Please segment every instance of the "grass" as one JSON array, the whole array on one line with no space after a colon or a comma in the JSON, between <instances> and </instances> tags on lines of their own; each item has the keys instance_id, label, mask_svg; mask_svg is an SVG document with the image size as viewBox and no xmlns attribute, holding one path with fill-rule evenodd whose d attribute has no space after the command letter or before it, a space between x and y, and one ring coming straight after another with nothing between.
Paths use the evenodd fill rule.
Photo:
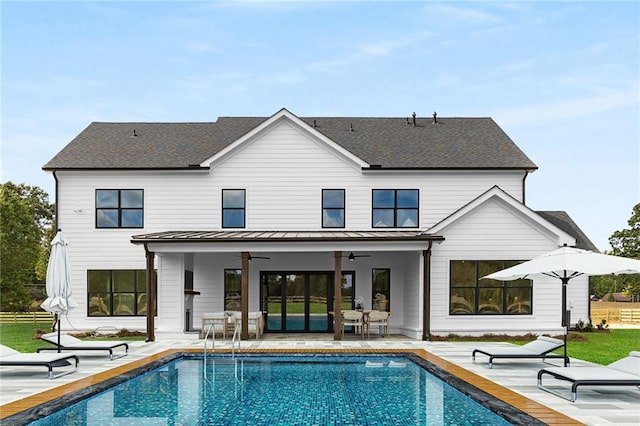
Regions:
<instances>
[{"instance_id":1,"label":"grass","mask_svg":"<svg viewBox=\"0 0 640 426\"><path fill-rule=\"evenodd\" d=\"M10 347L21 352L31 353L42 347L50 347L51 344L41 341L38 336L42 334L51 332L53 322L48 324L46 323L30 324L32 323L22 324L14 324L0 323L0 344ZM118 337L118 340L144 340L144 336L128 336L126 337ZM106 338L100 338L94 340L109 340Z\"/></svg>"},{"instance_id":2,"label":"grass","mask_svg":"<svg viewBox=\"0 0 640 426\"><path fill-rule=\"evenodd\" d=\"M628 356L630 351L638 350L638 343L640 340L640 329L614 329L609 332L592 332L586 333L570 332L567 347L567 353L571 358L575 358L603 365L609 364L615 361ZM526 341L511 341L511 343L522 344L526 343ZM564 350L557 350L553 353L562 354Z\"/></svg>"},{"instance_id":3,"label":"grass","mask_svg":"<svg viewBox=\"0 0 640 426\"><path fill-rule=\"evenodd\" d=\"M10 347L21 352L36 352L36 348L50 346L36 337L37 335L50 332L52 328L53 322L48 324L46 323L31 324L33 323L19 324L12 324L0 323L0 344Z\"/></svg>"},{"instance_id":4,"label":"grass","mask_svg":"<svg viewBox=\"0 0 640 426\"><path fill-rule=\"evenodd\" d=\"M640 339L640 329L613 329L609 332L591 333L571 333L567 348L568 353L570 357L580 359L598 364L605 365L627 356L631 350L640 350L638 343ZM8 346L21 352L35 352L37 348L49 345L36 337L39 333L51 331L51 324L41 323L37 324L0 324L0 344ZM524 339L510 339L504 336L485 336L478 338L466 338L462 336L452 337L447 340L464 341L468 340L479 341L507 341L517 344L523 344L536 337L531 335ZM145 337L119 337L118 340L143 340Z\"/></svg>"}]
</instances>

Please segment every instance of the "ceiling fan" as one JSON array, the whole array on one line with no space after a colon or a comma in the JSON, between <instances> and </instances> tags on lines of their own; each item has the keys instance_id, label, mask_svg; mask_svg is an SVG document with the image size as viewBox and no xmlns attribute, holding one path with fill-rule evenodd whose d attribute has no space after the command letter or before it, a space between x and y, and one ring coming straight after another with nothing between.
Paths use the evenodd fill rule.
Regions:
<instances>
[{"instance_id":1,"label":"ceiling fan","mask_svg":"<svg viewBox=\"0 0 640 426\"><path fill-rule=\"evenodd\" d=\"M254 259L270 259L270 257L262 256L252 256L249 252L248 255L248 260L250 261ZM242 257L237 255L236 255L236 257Z\"/></svg>"},{"instance_id":2,"label":"ceiling fan","mask_svg":"<svg viewBox=\"0 0 640 426\"><path fill-rule=\"evenodd\" d=\"M371 255L355 255L352 251L348 256L344 256L347 257L349 261L353 261L356 259L354 258L365 257L371 257Z\"/></svg>"}]
</instances>

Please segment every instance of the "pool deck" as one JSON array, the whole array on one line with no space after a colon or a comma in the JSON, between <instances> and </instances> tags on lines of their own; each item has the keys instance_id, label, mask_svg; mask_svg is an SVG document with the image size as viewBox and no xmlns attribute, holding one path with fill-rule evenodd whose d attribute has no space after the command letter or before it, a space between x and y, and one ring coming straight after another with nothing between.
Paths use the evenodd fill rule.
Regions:
<instances>
[{"instance_id":1,"label":"pool deck","mask_svg":"<svg viewBox=\"0 0 640 426\"><path fill-rule=\"evenodd\" d=\"M478 356L477 363L472 362L471 351L490 343L426 342L396 336L363 340L349 336L341 341L334 341L332 335L304 335L304 341L291 336L270 335L261 340L242 341L242 352L277 352L281 353L314 352L395 352L400 351L416 353L452 373L548 424L627 425L640 425L640 390L634 387L587 387L579 389L578 400L574 403L538 389L536 379L538 370L549 365L535 360L495 360L493 369L489 369L486 357ZM203 340L183 340L160 338L157 342L146 343L142 341L131 342L128 356L110 362L104 353L77 352L80 357L80 366L77 372L52 380L47 379L46 369L36 367L22 368L0 367L0 419L131 370L176 350L203 350ZM228 341L216 340L216 351L228 351L231 347ZM571 359L572 368L590 364L581 360ZM561 389L568 395L569 387L562 382ZM554 383L553 379L545 379L545 385ZM556 365L561 365L561 360L551 360Z\"/></svg>"}]
</instances>

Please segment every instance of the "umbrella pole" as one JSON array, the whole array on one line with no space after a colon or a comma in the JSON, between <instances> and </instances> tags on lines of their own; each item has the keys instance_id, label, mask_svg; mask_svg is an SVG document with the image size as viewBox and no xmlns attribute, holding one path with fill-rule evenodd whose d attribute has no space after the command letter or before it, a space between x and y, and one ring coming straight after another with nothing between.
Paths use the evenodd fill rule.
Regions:
<instances>
[{"instance_id":1,"label":"umbrella pole","mask_svg":"<svg viewBox=\"0 0 640 426\"><path fill-rule=\"evenodd\" d=\"M61 335L61 329L60 331L61 323L61 319L59 314L57 315L58 319L58 326L57 324L58 332L58 341L57 352L60 353L61 351L60 347Z\"/></svg>"},{"instance_id":2,"label":"umbrella pole","mask_svg":"<svg viewBox=\"0 0 640 426\"><path fill-rule=\"evenodd\" d=\"M566 275L566 270L565 272L565 276L561 278L562 284L562 323L564 334L563 338L564 342L564 367L568 367L567 346L568 325L567 314L567 287L569 279Z\"/></svg>"}]
</instances>

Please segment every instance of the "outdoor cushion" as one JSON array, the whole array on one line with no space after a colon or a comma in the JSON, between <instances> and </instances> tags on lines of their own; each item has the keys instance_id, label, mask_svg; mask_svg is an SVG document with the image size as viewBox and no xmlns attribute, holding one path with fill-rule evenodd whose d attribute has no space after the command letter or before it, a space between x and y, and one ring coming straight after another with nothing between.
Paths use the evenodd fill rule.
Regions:
<instances>
[{"instance_id":1,"label":"outdoor cushion","mask_svg":"<svg viewBox=\"0 0 640 426\"><path fill-rule=\"evenodd\" d=\"M77 369L79 360L76 355L62 354L58 353L52 354L28 353L22 353L0 344L0 366L43 366L48 368L49 378L53 379L73 372ZM75 369L53 376L53 367L62 367L71 365L71 360L75 361Z\"/></svg>"},{"instance_id":2,"label":"outdoor cushion","mask_svg":"<svg viewBox=\"0 0 640 426\"><path fill-rule=\"evenodd\" d=\"M557 367L553 367L541 369L538 373L538 387L543 390L574 402L577 398L577 389L581 386L640 386L640 351L631 351L629 356L605 366L581 367L569 368ZM545 375L550 375L556 379L571 382L571 397L567 398L554 390L546 388L542 385L542 377Z\"/></svg>"},{"instance_id":3,"label":"outdoor cushion","mask_svg":"<svg viewBox=\"0 0 640 426\"><path fill-rule=\"evenodd\" d=\"M55 347L43 348L38 348L36 352L57 350L78 351L109 351L109 360L117 359L126 356L128 353L128 343L123 341L83 341L70 335L62 333L60 336L59 346L58 343L58 334L54 332L42 335L41 339L56 346ZM124 349L125 353L115 357L113 350L120 347Z\"/></svg>"},{"instance_id":4,"label":"outdoor cushion","mask_svg":"<svg viewBox=\"0 0 640 426\"><path fill-rule=\"evenodd\" d=\"M476 352L482 354L489 356L489 368L493 368L493 359L532 359L539 358L543 360L549 358L560 359L564 359L564 355L555 355L550 352L563 347L564 343L562 340L540 335L537 339L522 346L513 345L505 346L493 346L489 345L481 348L474 349L472 352L472 358L475 363Z\"/></svg>"}]
</instances>

